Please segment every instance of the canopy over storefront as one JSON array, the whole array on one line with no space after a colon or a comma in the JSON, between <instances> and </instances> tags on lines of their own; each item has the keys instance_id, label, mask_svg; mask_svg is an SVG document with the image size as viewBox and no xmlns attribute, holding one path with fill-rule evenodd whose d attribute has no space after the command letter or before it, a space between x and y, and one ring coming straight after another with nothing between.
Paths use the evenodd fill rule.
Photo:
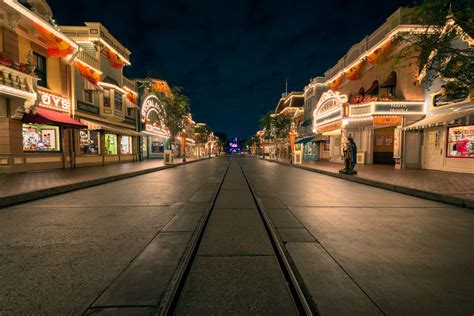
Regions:
<instances>
[{"instance_id":1,"label":"canopy over storefront","mask_svg":"<svg viewBox=\"0 0 474 316\"><path fill-rule=\"evenodd\" d=\"M82 119L81 118L81 123L85 124L88 129L91 130L101 130L111 132L115 134L123 135L136 136L141 136L142 134L135 131L123 128L112 126L104 123L94 122Z\"/></svg>"},{"instance_id":2,"label":"canopy over storefront","mask_svg":"<svg viewBox=\"0 0 474 316\"><path fill-rule=\"evenodd\" d=\"M58 125L67 128L74 128L79 129L86 128L87 126L73 119L66 114L51 110L43 108L37 107L36 110L36 114L30 113L26 114L23 118L23 122L27 123L38 124L47 124Z\"/></svg>"},{"instance_id":3,"label":"canopy over storefront","mask_svg":"<svg viewBox=\"0 0 474 316\"><path fill-rule=\"evenodd\" d=\"M469 109L462 110L441 114L436 114L432 116L423 119L411 125L404 128L404 130L417 130L431 127L448 125L450 124L454 124L458 121L468 116L474 115L474 107Z\"/></svg>"},{"instance_id":4,"label":"canopy over storefront","mask_svg":"<svg viewBox=\"0 0 474 316\"><path fill-rule=\"evenodd\" d=\"M314 136L310 136L308 137L300 138L295 141L295 144L305 144L311 142L311 140L312 140Z\"/></svg>"}]
</instances>

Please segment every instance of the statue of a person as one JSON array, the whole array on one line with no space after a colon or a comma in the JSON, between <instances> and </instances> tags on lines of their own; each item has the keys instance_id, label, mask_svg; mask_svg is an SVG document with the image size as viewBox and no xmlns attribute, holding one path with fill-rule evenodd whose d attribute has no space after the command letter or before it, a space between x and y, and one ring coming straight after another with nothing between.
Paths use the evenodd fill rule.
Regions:
<instances>
[{"instance_id":1,"label":"statue of a person","mask_svg":"<svg viewBox=\"0 0 474 316\"><path fill-rule=\"evenodd\" d=\"M354 170L355 166L357 162L357 147L351 135L349 135L343 149L344 157L344 162L345 168L339 171L341 173L352 175L357 174L357 171Z\"/></svg>"}]
</instances>

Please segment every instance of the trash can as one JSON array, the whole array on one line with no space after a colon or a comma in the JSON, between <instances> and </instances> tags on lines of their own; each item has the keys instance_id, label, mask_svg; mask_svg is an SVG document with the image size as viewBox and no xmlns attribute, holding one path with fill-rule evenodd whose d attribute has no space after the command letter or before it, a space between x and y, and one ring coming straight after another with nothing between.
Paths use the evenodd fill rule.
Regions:
<instances>
[{"instance_id":1,"label":"trash can","mask_svg":"<svg viewBox=\"0 0 474 316\"><path fill-rule=\"evenodd\" d=\"M174 157L173 152L172 150L165 150L164 153L164 164L166 165L173 164Z\"/></svg>"}]
</instances>

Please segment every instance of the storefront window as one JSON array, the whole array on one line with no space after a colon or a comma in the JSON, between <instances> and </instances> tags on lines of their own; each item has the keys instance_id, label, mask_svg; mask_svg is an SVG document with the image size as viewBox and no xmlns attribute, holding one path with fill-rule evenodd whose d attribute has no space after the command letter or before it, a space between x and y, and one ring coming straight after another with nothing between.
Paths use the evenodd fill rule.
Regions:
<instances>
[{"instance_id":1,"label":"storefront window","mask_svg":"<svg viewBox=\"0 0 474 316\"><path fill-rule=\"evenodd\" d=\"M325 141L324 143L323 141L323 151L325 152L329 152L330 150L330 143L329 141Z\"/></svg>"},{"instance_id":2,"label":"storefront window","mask_svg":"<svg viewBox=\"0 0 474 316\"><path fill-rule=\"evenodd\" d=\"M158 138L154 138L154 136L151 140L151 153L163 153L164 151L164 144L162 140Z\"/></svg>"},{"instance_id":3,"label":"storefront window","mask_svg":"<svg viewBox=\"0 0 474 316\"><path fill-rule=\"evenodd\" d=\"M23 151L46 152L58 152L61 150L60 143L60 131L58 126L43 125L27 124L23 124Z\"/></svg>"},{"instance_id":4,"label":"storefront window","mask_svg":"<svg viewBox=\"0 0 474 316\"><path fill-rule=\"evenodd\" d=\"M116 155L117 153L117 135L111 134L105 134L105 149L107 154L112 155Z\"/></svg>"},{"instance_id":5,"label":"storefront window","mask_svg":"<svg viewBox=\"0 0 474 316\"><path fill-rule=\"evenodd\" d=\"M453 127L448 129L448 143L447 156L451 157L474 158L474 124L469 126L465 126Z\"/></svg>"},{"instance_id":6,"label":"storefront window","mask_svg":"<svg viewBox=\"0 0 474 316\"><path fill-rule=\"evenodd\" d=\"M121 136L121 154L132 154L132 138L129 136Z\"/></svg>"},{"instance_id":7,"label":"storefront window","mask_svg":"<svg viewBox=\"0 0 474 316\"><path fill-rule=\"evenodd\" d=\"M80 133L80 150L81 154L99 154L100 152L99 139L99 132L97 131L81 130Z\"/></svg>"}]
</instances>

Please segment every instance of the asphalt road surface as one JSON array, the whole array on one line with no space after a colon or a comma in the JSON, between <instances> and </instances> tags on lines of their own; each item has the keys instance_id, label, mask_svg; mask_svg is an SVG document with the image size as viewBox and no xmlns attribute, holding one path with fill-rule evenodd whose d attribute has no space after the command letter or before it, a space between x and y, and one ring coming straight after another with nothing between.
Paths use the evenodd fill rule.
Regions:
<instances>
[{"instance_id":1,"label":"asphalt road surface","mask_svg":"<svg viewBox=\"0 0 474 316\"><path fill-rule=\"evenodd\" d=\"M154 311L148 306L158 306L169 284L173 284L173 274L200 223L206 223L182 286L177 292L178 299L174 311L179 314L199 314L218 311L235 313L286 314L295 312L291 296L285 287L284 276L259 212L266 215L281 244L309 303L323 315L384 314L390 315L449 314L470 315L474 313L474 215L472 211L251 158L217 158L60 195L0 210L0 314L81 314L85 312L119 312L114 308L131 307L121 312L143 314Z\"/></svg>"}]
</instances>

